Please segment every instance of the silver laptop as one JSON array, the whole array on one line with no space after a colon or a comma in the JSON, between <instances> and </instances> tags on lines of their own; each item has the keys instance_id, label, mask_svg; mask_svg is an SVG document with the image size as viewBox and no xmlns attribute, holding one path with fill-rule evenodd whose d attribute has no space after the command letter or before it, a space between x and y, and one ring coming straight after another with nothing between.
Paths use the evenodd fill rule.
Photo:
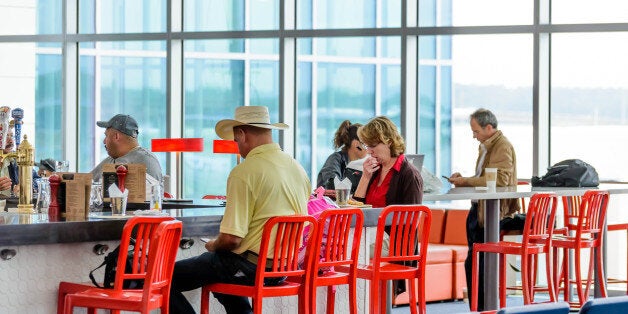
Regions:
<instances>
[{"instance_id":1,"label":"silver laptop","mask_svg":"<svg viewBox=\"0 0 628 314\"><path fill-rule=\"evenodd\" d=\"M409 162L415 166L419 171L421 171L423 164L425 154L407 154L405 155Z\"/></svg>"}]
</instances>

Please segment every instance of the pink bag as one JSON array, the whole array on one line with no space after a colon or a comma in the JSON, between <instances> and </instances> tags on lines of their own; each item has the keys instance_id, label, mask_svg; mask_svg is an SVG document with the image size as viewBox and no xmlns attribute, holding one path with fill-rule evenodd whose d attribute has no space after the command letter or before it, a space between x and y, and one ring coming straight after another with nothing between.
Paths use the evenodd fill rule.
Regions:
<instances>
[{"instance_id":1,"label":"pink bag","mask_svg":"<svg viewBox=\"0 0 628 314\"><path fill-rule=\"evenodd\" d=\"M325 190L322 186L315 189L315 195L312 195L307 205L308 210L308 214L318 219L321 212L327 209L332 208L338 208L337 204L330 199L324 195ZM304 228L303 243L299 253L299 264L303 265L305 257L305 248L309 239L309 230L310 226L307 226ZM327 226L325 226L322 233L327 234ZM325 242L320 245L324 246Z\"/></svg>"}]
</instances>

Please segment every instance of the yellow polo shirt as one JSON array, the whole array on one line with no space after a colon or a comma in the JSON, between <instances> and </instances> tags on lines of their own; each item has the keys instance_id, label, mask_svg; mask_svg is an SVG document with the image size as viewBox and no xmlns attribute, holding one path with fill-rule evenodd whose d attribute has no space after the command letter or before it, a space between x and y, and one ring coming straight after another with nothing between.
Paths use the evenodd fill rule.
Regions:
<instances>
[{"instance_id":1,"label":"yellow polo shirt","mask_svg":"<svg viewBox=\"0 0 628 314\"><path fill-rule=\"evenodd\" d=\"M248 250L258 254L264 225L269 217L299 214L307 214L307 204L311 189L309 178L300 164L290 156L282 151L278 144L273 143L259 146L250 151L245 160L233 169L229 175L227 183L227 196L225 212L220 227L220 232L243 238L240 247L232 252L240 254Z\"/></svg>"}]
</instances>

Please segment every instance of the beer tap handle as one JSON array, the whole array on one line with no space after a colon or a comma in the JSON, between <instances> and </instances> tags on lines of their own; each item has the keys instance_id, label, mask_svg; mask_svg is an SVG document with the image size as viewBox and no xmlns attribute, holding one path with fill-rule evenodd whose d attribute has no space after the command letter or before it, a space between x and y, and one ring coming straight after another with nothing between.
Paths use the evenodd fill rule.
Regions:
<instances>
[{"instance_id":1,"label":"beer tap handle","mask_svg":"<svg viewBox=\"0 0 628 314\"><path fill-rule=\"evenodd\" d=\"M125 165L121 165L116 168L116 172L118 179L118 187L122 193L125 189L125 179L128 172L128 170Z\"/></svg>"},{"instance_id":2,"label":"beer tap handle","mask_svg":"<svg viewBox=\"0 0 628 314\"><path fill-rule=\"evenodd\" d=\"M1 107L0 108L0 150L4 150L7 143L7 135L8 137L10 126L9 128L10 108L7 106L3 106Z\"/></svg>"},{"instance_id":3,"label":"beer tap handle","mask_svg":"<svg viewBox=\"0 0 628 314\"><path fill-rule=\"evenodd\" d=\"M49 177L50 190L51 192L50 199L50 203L49 207L48 212L49 221L58 221L60 217L58 200L57 198L59 186L61 182L61 178L56 174L54 174Z\"/></svg>"},{"instance_id":4,"label":"beer tap handle","mask_svg":"<svg viewBox=\"0 0 628 314\"><path fill-rule=\"evenodd\" d=\"M16 108L11 111L11 115L13 118L15 122L15 144L16 150L18 149L21 142L21 132L22 120L24 116L24 110L20 108ZM1 148L4 149L4 147Z\"/></svg>"}]
</instances>

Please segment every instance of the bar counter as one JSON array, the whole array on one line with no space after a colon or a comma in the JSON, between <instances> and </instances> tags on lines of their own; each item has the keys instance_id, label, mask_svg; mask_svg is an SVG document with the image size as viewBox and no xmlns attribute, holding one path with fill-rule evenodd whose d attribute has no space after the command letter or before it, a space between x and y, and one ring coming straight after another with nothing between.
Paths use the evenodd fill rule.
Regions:
<instances>
[{"instance_id":1,"label":"bar counter","mask_svg":"<svg viewBox=\"0 0 628 314\"><path fill-rule=\"evenodd\" d=\"M4 212L0 214L0 246L12 246L25 245L104 241L119 240L126 218L112 219L90 217L82 221L73 220L54 222L49 222L46 214L23 214ZM189 208L165 210L165 212L183 222L183 237L208 236L217 235L224 208L223 206L207 208ZM104 211L103 216L109 214ZM133 214L129 210L128 214Z\"/></svg>"}]
</instances>

